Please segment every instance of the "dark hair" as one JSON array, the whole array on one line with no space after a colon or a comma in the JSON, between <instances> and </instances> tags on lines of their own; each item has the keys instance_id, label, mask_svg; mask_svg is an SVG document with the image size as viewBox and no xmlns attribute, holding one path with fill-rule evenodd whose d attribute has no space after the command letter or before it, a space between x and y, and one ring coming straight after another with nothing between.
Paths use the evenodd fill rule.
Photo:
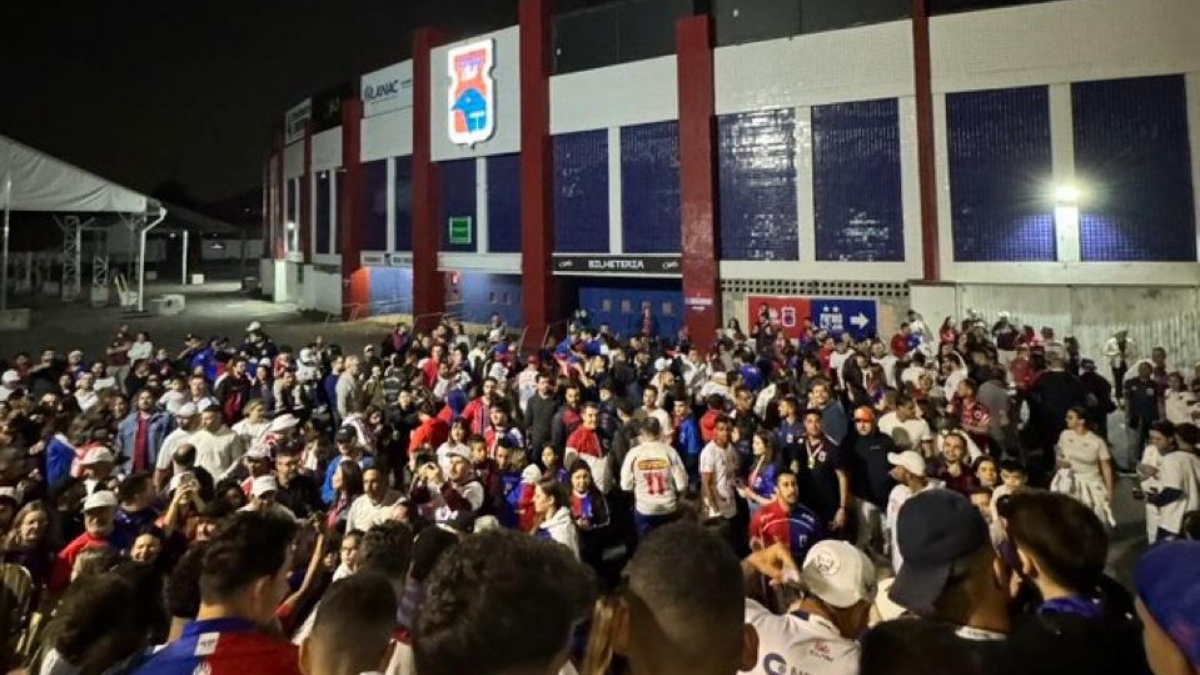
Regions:
<instances>
[{"instance_id":1,"label":"dark hair","mask_svg":"<svg viewBox=\"0 0 1200 675\"><path fill-rule=\"evenodd\" d=\"M311 633L314 642L330 652L336 652L344 658L349 655L357 671L365 672L377 669L388 648L396 623L397 601L395 593L388 578L370 571L361 571L333 584L324 595L317 610Z\"/></svg>"},{"instance_id":2,"label":"dark hair","mask_svg":"<svg viewBox=\"0 0 1200 675\"><path fill-rule=\"evenodd\" d=\"M442 556L427 580L425 597L414 628L413 647L416 670L423 675L492 675L520 667L544 671L567 642L576 623L588 616L597 589L593 571L577 561L566 547L511 530L493 530L465 537L453 555Z\"/></svg>"},{"instance_id":3,"label":"dark hair","mask_svg":"<svg viewBox=\"0 0 1200 675\"><path fill-rule=\"evenodd\" d=\"M1176 432L1176 426L1168 420L1164 419L1150 423L1149 427L1149 431L1154 431L1159 433L1169 439L1174 439Z\"/></svg>"},{"instance_id":4,"label":"dark hair","mask_svg":"<svg viewBox=\"0 0 1200 675\"><path fill-rule=\"evenodd\" d=\"M117 489L117 497L119 502L123 503L131 501L139 495L152 480L151 474L146 472L131 474L123 480L119 485Z\"/></svg>"},{"instance_id":5,"label":"dark hair","mask_svg":"<svg viewBox=\"0 0 1200 675\"><path fill-rule=\"evenodd\" d=\"M1108 540L1103 524L1092 510L1074 498L1060 493L1041 491L1017 492L1009 497L1006 516L1008 536L1015 546L1027 549L1038 561L1044 570L1053 580L1075 592L1087 594L1099 585L1107 558Z\"/></svg>"},{"instance_id":6,"label":"dark hair","mask_svg":"<svg viewBox=\"0 0 1200 675\"><path fill-rule=\"evenodd\" d=\"M420 532L415 538L412 548L412 564L409 578L417 582L424 582L443 555L457 546L459 539L453 534L439 527L430 527Z\"/></svg>"},{"instance_id":7,"label":"dark hair","mask_svg":"<svg viewBox=\"0 0 1200 675\"><path fill-rule=\"evenodd\" d=\"M1188 422L1176 424L1175 433L1176 438L1182 440L1186 445L1195 446L1200 443L1200 427Z\"/></svg>"},{"instance_id":8,"label":"dark hair","mask_svg":"<svg viewBox=\"0 0 1200 675\"><path fill-rule=\"evenodd\" d=\"M174 617L193 619L198 614L200 605L200 576L202 572L205 555L209 542L198 542L191 547L179 560L171 574L167 586L167 604L170 615Z\"/></svg>"},{"instance_id":9,"label":"dark hair","mask_svg":"<svg viewBox=\"0 0 1200 675\"><path fill-rule=\"evenodd\" d=\"M546 496L551 498L556 509L570 507L570 494L567 487L554 478L548 478L539 482L538 486Z\"/></svg>"},{"instance_id":10,"label":"dark hair","mask_svg":"<svg viewBox=\"0 0 1200 675\"><path fill-rule=\"evenodd\" d=\"M342 460L338 465L342 473L342 491L352 499L364 493L364 471L359 463L350 460Z\"/></svg>"},{"instance_id":11,"label":"dark hair","mask_svg":"<svg viewBox=\"0 0 1200 675\"><path fill-rule=\"evenodd\" d=\"M859 664L860 675L925 675L929 673L954 673L958 675L977 675L982 673L982 661L966 646L967 642L956 636L953 628L943 623L916 618L902 618L879 623L862 637ZM930 660L931 654L937 654L936 663Z\"/></svg>"},{"instance_id":12,"label":"dark hair","mask_svg":"<svg viewBox=\"0 0 1200 675\"><path fill-rule=\"evenodd\" d=\"M662 431L661 422L656 418L649 415L646 419L641 421L640 432L645 435L655 438L661 437Z\"/></svg>"},{"instance_id":13,"label":"dark hair","mask_svg":"<svg viewBox=\"0 0 1200 675\"><path fill-rule=\"evenodd\" d=\"M367 569L395 580L403 579L408 572L412 555L413 537L411 529L403 523L396 521L388 521L368 529L361 542L359 553L359 569Z\"/></svg>"},{"instance_id":14,"label":"dark hair","mask_svg":"<svg viewBox=\"0 0 1200 675\"><path fill-rule=\"evenodd\" d=\"M225 522L212 539L205 553L200 580L201 597L206 604L214 604L232 597L257 580L277 574L284 566L290 546L297 533L297 523L287 519L251 512L238 512Z\"/></svg>"},{"instance_id":15,"label":"dark hair","mask_svg":"<svg viewBox=\"0 0 1200 675\"><path fill-rule=\"evenodd\" d=\"M678 522L656 529L641 543L628 566L628 592L653 615L667 642L684 652L671 655L685 663L696 663L713 658L736 663L743 644L741 627L744 620L744 584L740 561L728 543L714 531L694 522Z\"/></svg>"},{"instance_id":16,"label":"dark hair","mask_svg":"<svg viewBox=\"0 0 1200 675\"><path fill-rule=\"evenodd\" d=\"M1004 459L999 462L998 469L1003 472L1026 474L1027 476L1027 469L1024 464L1019 461L1011 459Z\"/></svg>"},{"instance_id":17,"label":"dark hair","mask_svg":"<svg viewBox=\"0 0 1200 675\"><path fill-rule=\"evenodd\" d=\"M626 398L619 398L616 403L616 408L618 412L630 417L634 414L635 410L633 403Z\"/></svg>"},{"instance_id":18,"label":"dark hair","mask_svg":"<svg viewBox=\"0 0 1200 675\"><path fill-rule=\"evenodd\" d=\"M54 618L47 628L46 645L54 648L62 658L84 675L97 675L148 646L153 624L153 601L148 602L138 575L111 572L79 579L71 585L59 605Z\"/></svg>"}]
</instances>

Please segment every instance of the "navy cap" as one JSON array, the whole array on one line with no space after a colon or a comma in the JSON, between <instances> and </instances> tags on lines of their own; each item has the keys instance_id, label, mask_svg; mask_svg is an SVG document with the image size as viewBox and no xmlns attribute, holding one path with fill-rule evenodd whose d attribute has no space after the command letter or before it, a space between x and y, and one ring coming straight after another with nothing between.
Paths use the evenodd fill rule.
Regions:
<instances>
[{"instance_id":1,"label":"navy cap","mask_svg":"<svg viewBox=\"0 0 1200 675\"><path fill-rule=\"evenodd\" d=\"M954 491L934 488L908 499L901 508L897 518L897 545L904 561L889 592L889 597L898 604L914 612L925 613L930 612L947 585L953 562L991 544L988 526L980 513L967 498Z\"/></svg>"}]
</instances>

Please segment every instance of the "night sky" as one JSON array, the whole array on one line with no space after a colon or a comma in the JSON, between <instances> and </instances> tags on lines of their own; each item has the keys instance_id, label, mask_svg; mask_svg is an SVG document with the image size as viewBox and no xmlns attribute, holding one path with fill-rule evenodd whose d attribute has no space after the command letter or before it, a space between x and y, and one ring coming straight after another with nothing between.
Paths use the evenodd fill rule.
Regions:
<instances>
[{"instance_id":1,"label":"night sky","mask_svg":"<svg viewBox=\"0 0 1200 675\"><path fill-rule=\"evenodd\" d=\"M409 57L412 28L436 24L450 40L516 23L518 0L226 0L89 2L52 0L20 4L19 16L10 6L0 44L0 75L3 79L0 113L0 133L145 192L171 181L181 183L198 201L218 200L259 187L263 161L271 140L271 129L290 105L325 87ZM556 11L597 4L590 0L558 0Z\"/></svg>"}]
</instances>

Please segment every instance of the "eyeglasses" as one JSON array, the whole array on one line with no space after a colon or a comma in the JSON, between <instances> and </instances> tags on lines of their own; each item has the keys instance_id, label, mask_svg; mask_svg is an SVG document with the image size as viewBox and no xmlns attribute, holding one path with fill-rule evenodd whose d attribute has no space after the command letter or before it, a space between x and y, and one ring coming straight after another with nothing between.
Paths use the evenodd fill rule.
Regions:
<instances>
[{"instance_id":1,"label":"eyeglasses","mask_svg":"<svg viewBox=\"0 0 1200 675\"><path fill-rule=\"evenodd\" d=\"M855 418L855 423L869 423L873 422L873 420L868 418Z\"/></svg>"}]
</instances>

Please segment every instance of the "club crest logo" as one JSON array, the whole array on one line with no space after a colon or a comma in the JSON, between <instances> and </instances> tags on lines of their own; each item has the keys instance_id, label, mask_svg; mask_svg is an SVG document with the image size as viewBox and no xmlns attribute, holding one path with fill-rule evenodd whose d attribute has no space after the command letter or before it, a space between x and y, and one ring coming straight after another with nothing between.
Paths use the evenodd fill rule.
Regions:
<instances>
[{"instance_id":1,"label":"club crest logo","mask_svg":"<svg viewBox=\"0 0 1200 675\"><path fill-rule=\"evenodd\" d=\"M495 130L495 88L491 73L494 67L494 41L489 39L448 50L448 73L451 80L448 95L448 131L450 140L456 144L471 145L490 139Z\"/></svg>"}]
</instances>

